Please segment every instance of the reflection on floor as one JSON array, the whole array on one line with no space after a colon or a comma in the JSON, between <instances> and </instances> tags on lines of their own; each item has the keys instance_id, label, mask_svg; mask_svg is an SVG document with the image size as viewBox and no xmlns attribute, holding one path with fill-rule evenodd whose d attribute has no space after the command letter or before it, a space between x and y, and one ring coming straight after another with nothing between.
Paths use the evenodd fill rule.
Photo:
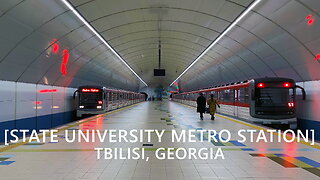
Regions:
<instances>
[{"instance_id":1,"label":"reflection on floor","mask_svg":"<svg viewBox=\"0 0 320 180\"><path fill-rule=\"evenodd\" d=\"M138 179L238 179L320 179L320 153L319 149L299 143L240 143L233 139L227 143L219 142L173 143L168 141L147 143L111 143L107 142L101 143L68 143L64 141L57 143L27 143L0 153L0 179ZM164 101L165 102L146 102L115 112L106 115L64 126L59 129L73 129L78 130L97 129L101 130L108 129L165 129L166 132L163 139L170 139L166 137L174 129L213 129L219 131L223 129L227 129L234 133L241 129L254 129L254 125L248 126L244 123L238 123L220 115L212 122L207 114L204 120L200 121L195 109L176 103ZM159 160L155 158L154 153L158 147L182 147L186 148L195 147L222 148L226 159L208 160ZM144 147L150 159L147 163L145 160L113 160L97 159L93 147ZM61 139L65 138L62 131L58 134Z\"/></svg>"}]
</instances>

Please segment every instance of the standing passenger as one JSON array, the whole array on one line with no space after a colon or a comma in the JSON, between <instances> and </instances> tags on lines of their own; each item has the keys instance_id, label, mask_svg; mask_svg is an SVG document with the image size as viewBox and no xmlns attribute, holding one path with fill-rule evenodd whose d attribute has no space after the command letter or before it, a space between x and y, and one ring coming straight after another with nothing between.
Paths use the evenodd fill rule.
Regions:
<instances>
[{"instance_id":1,"label":"standing passenger","mask_svg":"<svg viewBox=\"0 0 320 180\"><path fill-rule=\"evenodd\" d=\"M197 99L197 112L201 113L200 114L200 119L203 120L203 113L205 113L206 103L206 99L203 95L203 93L200 93L200 95Z\"/></svg>"},{"instance_id":2,"label":"standing passenger","mask_svg":"<svg viewBox=\"0 0 320 180\"><path fill-rule=\"evenodd\" d=\"M220 105L219 105L217 100L213 97L213 94L211 94L209 99L208 99L207 103L209 106L209 112L211 116L211 120L214 120L215 118L214 116L216 111L216 107L217 105L220 109Z\"/></svg>"}]
</instances>

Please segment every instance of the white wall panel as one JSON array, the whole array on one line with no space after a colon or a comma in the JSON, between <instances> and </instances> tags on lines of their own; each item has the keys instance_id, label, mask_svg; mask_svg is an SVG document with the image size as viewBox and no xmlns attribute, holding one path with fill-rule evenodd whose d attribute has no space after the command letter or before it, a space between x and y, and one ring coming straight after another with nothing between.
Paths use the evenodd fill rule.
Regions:
<instances>
[{"instance_id":1,"label":"white wall panel","mask_svg":"<svg viewBox=\"0 0 320 180\"><path fill-rule=\"evenodd\" d=\"M74 111L72 93L77 89L71 88L61 87L48 85L21 83L14 82L10 81L0 81L0 122L16 120L33 117L49 115L59 113L63 113L67 111Z\"/></svg>"},{"instance_id":2,"label":"white wall panel","mask_svg":"<svg viewBox=\"0 0 320 180\"><path fill-rule=\"evenodd\" d=\"M0 122L8 121L10 120L14 120L15 118L15 84L14 82L6 81L0 81L0 111L1 109L0 118Z\"/></svg>"},{"instance_id":3,"label":"white wall panel","mask_svg":"<svg viewBox=\"0 0 320 180\"><path fill-rule=\"evenodd\" d=\"M305 88L307 96L305 101L302 100L300 91L298 88L297 92L298 96L296 100L297 100L297 112L298 118L304 119L317 121L320 122L320 109L319 111L320 105L320 81L309 81L305 82L297 83L297 84Z\"/></svg>"},{"instance_id":4,"label":"white wall panel","mask_svg":"<svg viewBox=\"0 0 320 180\"><path fill-rule=\"evenodd\" d=\"M66 88L65 91L65 112L71 111L74 110L73 95L73 93L78 89L72 88Z\"/></svg>"},{"instance_id":5,"label":"white wall panel","mask_svg":"<svg viewBox=\"0 0 320 180\"><path fill-rule=\"evenodd\" d=\"M37 116L42 116L52 114L52 94L53 94L52 90L55 89L51 86L47 85L37 85L37 100L39 103L37 106Z\"/></svg>"},{"instance_id":6,"label":"white wall panel","mask_svg":"<svg viewBox=\"0 0 320 180\"><path fill-rule=\"evenodd\" d=\"M65 89L67 88L61 87L53 86L53 90L54 89L58 90L51 95L53 96L52 103L53 101L52 106L52 111L54 114L57 113L61 113L65 111L65 100L67 96L65 92Z\"/></svg>"},{"instance_id":7,"label":"white wall panel","mask_svg":"<svg viewBox=\"0 0 320 180\"><path fill-rule=\"evenodd\" d=\"M36 85L34 84L21 83L17 83L16 94L17 94L16 107L16 119L20 119L34 117L36 116L36 107L35 103L36 99Z\"/></svg>"}]
</instances>

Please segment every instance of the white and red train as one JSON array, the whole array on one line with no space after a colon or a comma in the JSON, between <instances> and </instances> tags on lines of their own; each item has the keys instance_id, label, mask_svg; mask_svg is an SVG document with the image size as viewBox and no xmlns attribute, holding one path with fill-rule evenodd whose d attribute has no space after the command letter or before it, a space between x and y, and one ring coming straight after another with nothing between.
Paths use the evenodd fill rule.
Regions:
<instances>
[{"instance_id":1,"label":"white and red train","mask_svg":"<svg viewBox=\"0 0 320 180\"><path fill-rule=\"evenodd\" d=\"M286 78L280 78L277 77L273 78L265 78L253 79L248 81L218 86L213 88L181 93L179 94L174 94L172 100L178 102L192 106L196 106L196 100L200 93L203 93L206 98L209 98L211 93L218 100L221 107L217 109L217 113L219 113L235 117L246 121L264 124L287 124L294 130L297 126L297 122L295 106L296 93L296 89L299 88L302 90L302 98L305 99L305 93L304 89L296 85L294 80Z\"/></svg>"},{"instance_id":2,"label":"white and red train","mask_svg":"<svg viewBox=\"0 0 320 180\"><path fill-rule=\"evenodd\" d=\"M74 93L74 97L76 104L76 111L77 117L82 117L83 115L94 114L99 114L103 113L123 107L131 105L145 100L145 95L143 94L129 91L110 89L100 86L82 86Z\"/></svg>"}]
</instances>

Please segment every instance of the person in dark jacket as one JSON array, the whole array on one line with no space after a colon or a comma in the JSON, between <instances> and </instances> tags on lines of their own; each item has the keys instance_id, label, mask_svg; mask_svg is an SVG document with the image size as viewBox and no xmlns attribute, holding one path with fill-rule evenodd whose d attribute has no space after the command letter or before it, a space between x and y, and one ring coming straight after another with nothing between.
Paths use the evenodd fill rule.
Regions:
<instances>
[{"instance_id":1,"label":"person in dark jacket","mask_svg":"<svg viewBox=\"0 0 320 180\"><path fill-rule=\"evenodd\" d=\"M205 113L206 105L206 99L203 95L203 93L200 93L200 95L197 99L197 112L201 113L200 114L200 119L203 120L203 113Z\"/></svg>"}]
</instances>

